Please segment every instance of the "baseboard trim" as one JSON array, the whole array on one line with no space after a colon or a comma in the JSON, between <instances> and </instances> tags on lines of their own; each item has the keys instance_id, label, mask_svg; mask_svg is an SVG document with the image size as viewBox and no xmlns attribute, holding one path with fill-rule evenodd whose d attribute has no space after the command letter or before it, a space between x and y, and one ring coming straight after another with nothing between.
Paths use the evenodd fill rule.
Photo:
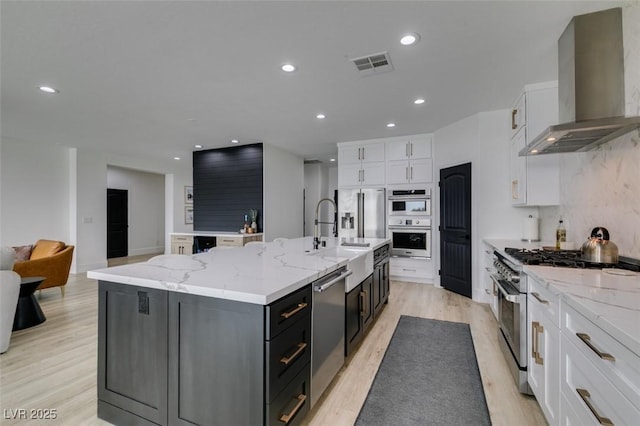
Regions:
<instances>
[{"instance_id":1,"label":"baseboard trim","mask_svg":"<svg viewBox=\"0 0 640 426\"><path fill-rule=\"evenodd\" d=\"M163 245L164 246L147 247L143 248L131 249L129 252L129 256L147 255L150 254L164 253L165 251L165 246Z\"/></svg>"}]
</instances>

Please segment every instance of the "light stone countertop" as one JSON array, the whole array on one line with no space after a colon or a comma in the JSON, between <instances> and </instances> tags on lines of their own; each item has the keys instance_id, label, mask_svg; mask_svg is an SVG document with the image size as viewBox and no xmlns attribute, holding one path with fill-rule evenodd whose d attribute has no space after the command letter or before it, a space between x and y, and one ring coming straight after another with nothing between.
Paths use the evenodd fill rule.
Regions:
<instances>
[{"instance_id":1,"label":"light stone countertop","mask_svg":"<svg viewBox=\"0 0 640 426\"><path fill-rule=\"evenodd\" d=\"M523 272L545 286L549 290L601 328L640 357L640 274L636 272L635 276L621 276L608 274L599 269L581 269L561 267L523 265ZM549 242L541 242L529 243L517 240L488 240L483 241L504 254L504 247L510 247L534 249L554 244ZM508 255L516 263L521 264Z\"/></svg>"},{"instance_id":2,"label":"light stone countertop","mask_svg":"<svg viewBox=\"0 0 640 426\"><path fill-rule=\"evenodd\" d=\"M266 305L347 264L349 260L388 243L389 239L365 238L357 239L353 242L371 244L366 248L338 246L339 238L323 238L327 243L327 247L314 251L312 247L312 236L259 244L252 244L237 248L217 247L206 253L191 255L162 255L152 258L146 262L96 270L87 272L88 278L137 286L173 291L250 303Z\"/></svg>"},{"instance_id":3,"label":"light stone countertop","mask_svg":"<svg viewBox=\"0 0 640 426\"><path fill-rule=\"evenodd\" d=\"M571 306L605 331L637 355L640 356L640 274L636 273L632 276L621 276L608 274L598 269L582 269L542 266L530 266L524 265L523 272L543 285L554 294L559 295L564 302Z\"/></svg>"},{"instance_id":4,"label":"light stone countertop","mask_svg":"<svg viewBox=\"0 0 640 426\"><path fill-rule=\"evenodd\" d=\"M263 235L263 232L257 233L245 233L226 231L195 231L191 232L173 232L168 235L185 236L201 236L222 237L226 236L247 237Z\"/></svg>"}]
</instances>

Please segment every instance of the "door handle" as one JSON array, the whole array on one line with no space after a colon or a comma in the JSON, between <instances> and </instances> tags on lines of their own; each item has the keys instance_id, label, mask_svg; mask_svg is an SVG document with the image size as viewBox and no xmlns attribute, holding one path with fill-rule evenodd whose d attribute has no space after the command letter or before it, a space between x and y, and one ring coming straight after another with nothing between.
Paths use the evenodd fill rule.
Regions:
<instances>
[{"instance_id":1,"label":"door handle","mask_svg":"<svg viewBox=\"0 0 640 426\"><path fill-rule=\"evenodd\" d=\"M511 118L512 124L511 128L514 130L517 128L516 120L516 116L518 111L517 109L513 109Z\"/></svg>"}]
</instances>

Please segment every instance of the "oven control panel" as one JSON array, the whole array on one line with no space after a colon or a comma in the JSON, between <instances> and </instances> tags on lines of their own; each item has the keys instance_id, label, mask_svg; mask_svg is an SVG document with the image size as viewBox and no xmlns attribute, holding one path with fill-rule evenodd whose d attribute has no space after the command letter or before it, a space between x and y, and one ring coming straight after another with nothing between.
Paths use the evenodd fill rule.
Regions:
<instances>
[{"instance_id":1,"label":"oven control panel","mask_svg":"<svg viewBox=\"0 0 640 426\"><path fill-rule=\"evenodd\" d=\"M396 226L417 227L431 227L431 219L425 218L418 218L395 217L389 218L388 225L391 226Z\"/></svg>"}]
</instances>

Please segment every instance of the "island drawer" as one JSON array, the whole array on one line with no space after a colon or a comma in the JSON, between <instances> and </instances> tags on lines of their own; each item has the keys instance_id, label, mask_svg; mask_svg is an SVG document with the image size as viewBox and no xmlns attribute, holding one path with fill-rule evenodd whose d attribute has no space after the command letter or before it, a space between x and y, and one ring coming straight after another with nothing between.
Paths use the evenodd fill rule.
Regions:
<instances>
[{"instance_id":1,"label":"island drawer","mask_svg":"<svg viewBox=\"0 0 640 426\"><path fill-rule=\"evenodd\" d=\"M288 426L300 424L310 410L311 399L310 398L311 381L310 372L310 366L308 363L285 388L271 403L266 405L266 426L277 425L281 426L284 424Z\"/></svg>"},{"instance_id":2,"label":"island drawer","mask_svg":"<svg viewBox=\"0 0 640 426\"><path fill-rule=\"evenodd\" d=\"M311 312L312 298L312 293L311 286L309 285L266 306L265 313L265 331L266 339L270 340L278 334L295 323L301 318Z\"/></svg>"},{"instance_id":3,"label":"island drawer","mask_svg":"<svg viewBox=\"0 0 640 426\"><path fill-rule=\"evenodd\" d=\"M640 370L640 357L619 342L599 327L566 303L563 303L562 311L562 326L561 333L579 349L581 354L587 359L614 384L616 388L630 400L635 402L636 408L640 409Z\"/></svg>"},{"instance_id":4,"label":"island drawer","mask_svg":"<svg viewBox=\"0 0 640 426\"><path fill-rule=\"evenodd\" d=\"M275 397L296 375L304 366L308 365L311 359L311 316L309 311L307 314L293 325L270 341L265 341L266 371L266 396L267 402L271 402Z\"/></svg>"}]
</instances>

